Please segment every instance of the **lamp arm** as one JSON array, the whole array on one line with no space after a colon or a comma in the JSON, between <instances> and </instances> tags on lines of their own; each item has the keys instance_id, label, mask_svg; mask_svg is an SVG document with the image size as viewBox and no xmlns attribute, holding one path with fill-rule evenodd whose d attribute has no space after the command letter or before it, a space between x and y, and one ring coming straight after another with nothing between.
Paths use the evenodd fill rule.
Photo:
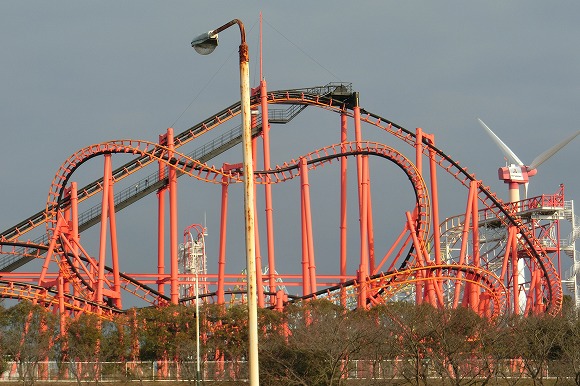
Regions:
<instances>
[{"instance_id":1,"label":"lamp arm","mask_svg":"<svg viewBox=\"0 0 580 386\"><path fill-rule=\"evenodd\" d=\"M243 23L238 19L234 19L211 32L215 33L213 34L217 34L222 31L230 27L235 24L237 24L240 30L241 38L241 45L243 45L246 43L245 30Z\"/></svg>"}]
</instances>

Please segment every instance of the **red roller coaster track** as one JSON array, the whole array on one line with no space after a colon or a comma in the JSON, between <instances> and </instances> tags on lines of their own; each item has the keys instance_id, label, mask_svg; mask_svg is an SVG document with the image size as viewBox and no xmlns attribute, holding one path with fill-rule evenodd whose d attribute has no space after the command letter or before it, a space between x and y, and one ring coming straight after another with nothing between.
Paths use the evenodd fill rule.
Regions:
<instances>
[{"instance_id":1,"label":"red roller coaster track","mask_svg":"<svg viewBox=\"0 0 580 386\"><path fill-rule=\"evenodd\" d=\"M521 206L504 203L487 187L435 145L434 136L419 129L414 132L358 107L358 94L351 91L350 84L330 84L323 87L266 92L258 90L252 98L252 108L265 114L253 116L254 152L258 152L257 139L262 137L264 168L255 172L256 183L265 193L266 259L257 258L260 306L283 307L285 303L313 297L327 297L350 307L366 307L394 300L430 303L438 307L471 307L483 316L496 317L512 313L559 313L562 302L562 288L559 276L549 255L530 226L521 215ZM228 211L228 186L241 181L241 164L225 164L221 167L209 166L207 162L240 142L240 128L234 128L193 153L185 154L177 150L230 121L241 112L237 103L178 135L171 128L157 143L135 140L117 140L89 146L70 156L59 169L51 184L45 209L0 234L1 296L5 298L28 299L60 311L62 315L90 312L106 317L122 312L125 296L137 297L147 304L159 305L192 301L191 297L180 297L180 286L191 285L191 274L180 272L177 265L177 177L186 176L221 187L219 250L216 272L200 272L199 279L204 290L199 296L202 301L222 303L239 300L245 277L241 272L226 272L226 254ZM342 141L296 157L275 168L270 166L269 123L285 123L309 106L338 114ZM151 193L157 193L158 227L158 257L139 273L122 274L116 220L117 212ZM339 273L328 274L316 264L310 182L315 170L337 163L341 169L337 201L340 218L337 256L323 256L339 261ZM404 210L399 234L390 243L383 237L375 237L374 220L378 200L373 201L370 184L382 176L375 168L371 177L369 163L371 159L384 165L391 164L399 168L409 181L414 204ZM293 180L298 187L300 220L296 237L301 240L295 254L301 256L293 273L277 272L275 258L272 187ZM444 188L463 192L465 211L452 219L440 221L438 176L440 172L453 177L456 186ZM75 181L88 161L101 158L104 164L102 177L80 189ZM101 226L97 253L89 252L79 238L81 233L97 223ZM356 192L357 228L347 226L347 191L350 184ZM142 174L156 166L157 171L115 194L115 186L122 186L125 178L137 173ZM363 139L362 125L377 129L390 145ZM345 243L357 234L356 271L348 272L348 263L354 263ZM502 236L492 243L480 237L483 227L502 228ZM133 160L113 170L112 160L122 154L135 155ZM171 235L169 259L164 256L165 221L167 217ZM24 241L25 235L45 224L46 232L36 241ZM79 203L100 196L100 203L80 214ZM349 183L346 177L349 158L353 158L358 177ZM37 260L43 263L37 272L20 272L19 268ZM354 121L354 140L348 140L348 120ZM302 291L296 297L284 291L286 285ZM268 110L268 105L287 106L286 110ZM170 200L169 214L165 213L165 192ZM526 272L519 272L518 260L525 261ZM288 210L288 203L280 202L280 208ZM165 269L165 260L169 261L169 273Z\"/></svg>"}]
</instances>

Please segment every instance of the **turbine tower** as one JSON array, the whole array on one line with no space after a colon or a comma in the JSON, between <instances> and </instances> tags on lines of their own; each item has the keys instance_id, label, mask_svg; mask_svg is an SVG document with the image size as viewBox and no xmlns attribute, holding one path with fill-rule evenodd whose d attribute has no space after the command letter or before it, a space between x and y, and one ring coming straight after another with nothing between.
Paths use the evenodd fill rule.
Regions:
<instances>
[{"instance_id":1,"label":"turbine tower","mask_svg":"<svg viewBox=\"0 0 580 386\"><path fill-rule=\"evenodd\" d=\"M482 120L478 118L479 123L486 131L501 150L509 163L504 167L498 168L498 174L499 178L509 185L509 202L515 202L520 201L520 185L524 185L524 198L527 198L529 179L537 173L537 167L541 165L576 137L580 134L580 129L564 140L544 152L535 158L529 165L525 165L509 147L485 124Z\"/></svg>"}]
</instances>

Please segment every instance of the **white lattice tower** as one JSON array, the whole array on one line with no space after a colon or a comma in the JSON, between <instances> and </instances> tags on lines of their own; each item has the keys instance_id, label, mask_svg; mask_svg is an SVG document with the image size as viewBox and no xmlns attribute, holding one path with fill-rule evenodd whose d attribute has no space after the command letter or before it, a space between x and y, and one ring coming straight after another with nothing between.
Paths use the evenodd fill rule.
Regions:
<instances>
[{"instance_id":1,"label":"white lattice tower","mask_svg":"<svg viewBox=\"0 0 580 386\"><path fill-rule=\"evenodd\" d=\"M205 249L205 244L206 228L196 224L187 228L184 232L184 243L179 245L179 273L186 276L180 281L188 283L180 285L180 298L193 298L199 295L207 292L207 285L204 280L200 280L200 276L204 278L207 271L207 259ZM196 293L195 284L196 280L198 284ZM191 232L197 231L196 236ZM191 300L186 303L191 303Z\"/></svg>"}]
</instances>

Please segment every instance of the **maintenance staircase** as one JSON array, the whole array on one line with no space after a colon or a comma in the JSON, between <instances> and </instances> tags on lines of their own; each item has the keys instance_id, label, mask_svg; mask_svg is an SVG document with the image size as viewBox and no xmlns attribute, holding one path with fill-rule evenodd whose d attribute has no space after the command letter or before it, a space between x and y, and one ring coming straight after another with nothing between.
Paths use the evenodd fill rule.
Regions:
<instances>
[{"instance_id":1,"label":"maintenance staircase","mask_svg":"<svg viewBox=\"0 0 580 386\"><path fill-rule=\"evenodd\" d=\"M565 202L564 217L571 225L572 231L568 239L562 240L562 245L561 250L572 259L573 263L571 267L563 274L562 281L568 291L574 294L574 299L577 310L580 307L580 255L575 248L575 242L580 236L580 218L574 214L574 208L573 201Z\"/></svg>"}]
</instances>

